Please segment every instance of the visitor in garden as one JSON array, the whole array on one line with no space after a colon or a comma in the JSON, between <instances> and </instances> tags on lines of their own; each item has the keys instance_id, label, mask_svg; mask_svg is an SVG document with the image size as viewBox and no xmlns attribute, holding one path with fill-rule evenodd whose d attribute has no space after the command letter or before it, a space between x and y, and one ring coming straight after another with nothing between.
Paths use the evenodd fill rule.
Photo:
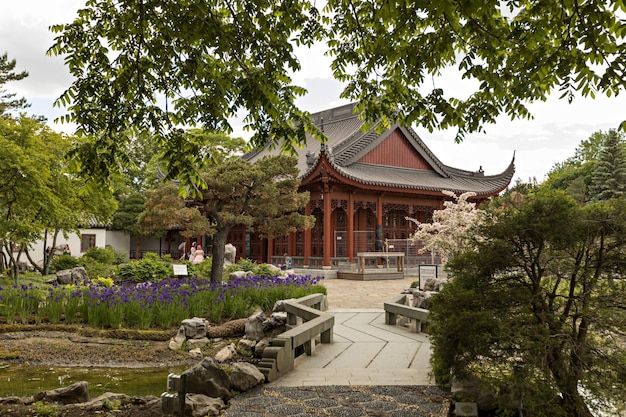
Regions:
<instances>
[{"instance_id":1,"label":"visitor in garden","mask_svg":"<svg viewBox=\"0 0 626 417\"><path fill-rule=\"evenodd\" d=\"M185 249L186 245L186 243L187 242L183 241L178 245L178 249L180 256L179 260L181 260L185 259L186 253Z\"/></svg>"},{"instance_id":2,"label":"visitor in garden","mask_svg":"<svg viewBox=\"0 0 626 417\"><path fill-rule=\"evenodd\" d=\"M62 254L65 255L70 255L71 257L71 251L69 245L70 244L65 244L63 248L63 250Z\"/></svg>"},{"instance_id":3,"label":"visitor in garden","mask_svg":"<svg viewBox=\"0 0 626 417\"><path fill-rule=\"evenodd\" d=\"M205 255L201 245L197 245L197 247L195 250L195 254L192 260L192 262L193 264L197 264L201 263L204 259L204 257Z\"/></svg>"},{"instance_id":4,"label":"visitor in garden","mask_svg":"<svg viewBox=\"0 0 626 417\"><path fill-rule=\"evenodd\" d=\"M197 243L194 241L193 243L192 241L191 247L189 253L189 257L187 258L191 261L193 261L195 257L195 255Z\"/></svg>"}]
</instances>

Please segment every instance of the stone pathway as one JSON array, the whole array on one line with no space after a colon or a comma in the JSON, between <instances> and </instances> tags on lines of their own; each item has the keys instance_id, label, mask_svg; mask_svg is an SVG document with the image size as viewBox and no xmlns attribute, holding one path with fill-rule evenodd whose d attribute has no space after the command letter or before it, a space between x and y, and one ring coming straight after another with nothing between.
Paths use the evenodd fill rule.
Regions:
<instances>
[{"instance_id":1,"label":"stone pathway","mask_svg":"<svg viewBox=\"0 0 626 417\"><path fill-rule=\"evenodd\" d=\"M318 344L313 355L297 357L295 369L276 381L233 398L224 415L232 417L263 417L286 416L311 417L320 416L443 417L448 415L450 407L449 394L434 386L429 378L430 343L426 335L413 333L406 328L384 324L383 303L409 286L416 278L412 277L401 280L361 281L326 279L322 282L328 289L329 312L335 315L334 340L332 344Z\"/></svg>"}]
</instances>

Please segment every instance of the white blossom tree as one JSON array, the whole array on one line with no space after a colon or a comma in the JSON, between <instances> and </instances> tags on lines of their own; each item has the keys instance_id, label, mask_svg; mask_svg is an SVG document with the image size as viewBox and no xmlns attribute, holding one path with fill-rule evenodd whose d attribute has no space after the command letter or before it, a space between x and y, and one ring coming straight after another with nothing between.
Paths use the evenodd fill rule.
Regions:
<instances>
[{"instance_id":1,"label":"white blossom tree","mask_svg":"<svg viewBox=\"0 0 626 417\"><path fill-rule=\"evenodd\" d=\"M423 253L429 249L438 253L443 264L454 255L473 248L473 236L470 230L481 222L482 216L475 203L468 201L471 197L477 196L475 192L466 192L457 196L453 191L445 190L441 192L453 199L444 202L444 208L433 212L432 222L423 223L413 218L407 217L408 220L416 224L417 229L410 237L413 243L422 242L424 246L419 250Z\"/></svg>"}]
</instances>

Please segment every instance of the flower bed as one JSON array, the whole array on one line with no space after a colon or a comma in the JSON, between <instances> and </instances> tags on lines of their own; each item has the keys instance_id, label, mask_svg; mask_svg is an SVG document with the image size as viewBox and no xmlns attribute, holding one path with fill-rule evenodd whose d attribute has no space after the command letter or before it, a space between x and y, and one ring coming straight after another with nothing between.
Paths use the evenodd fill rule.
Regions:
<instances>
[{"instance_id":1,"label":"flower bed","mask_svg":"<svg viewBox=\"0 0 626 417\"><path fill-rule=\"evenodd\" d=\"M318 284L320 277L290 275L286 277L257 276L237 279L224 283L214 283L207 280L170 278L156 282L124 283L108 286L106 282L99 281L85 286L68 286L54 285L49 287L26 285L0 288L0 316L8 323L51 322L86 323L93 327L110 328L131 327L145 329L154 327L169 328L179 325L183 319L191 317L204 317L216 323L229 319L245 317L258 308L266 311L271 309L276 301L283 299L296 298L313 293L326 293L325 287Z\"/></svg>"}]
</instances>

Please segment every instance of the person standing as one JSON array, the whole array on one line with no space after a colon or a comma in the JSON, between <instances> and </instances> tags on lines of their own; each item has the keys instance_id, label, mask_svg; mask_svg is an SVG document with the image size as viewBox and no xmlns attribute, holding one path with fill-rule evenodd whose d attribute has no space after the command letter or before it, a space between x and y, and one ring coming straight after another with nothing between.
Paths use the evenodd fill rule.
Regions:
<instances>
[{"instance_id":1,"label":"person standing","mask_svg":"<svg viewBox=\"0 0 626 417\"><path fill-rule=\"evenodd\" d=\"M194 240L194 242L192 242L189 253L189 258L187 258L191 261L194 261L196 249L197 244Z\"/></svg>"},{"instance_id":2,"label":"person standing","mask_svg":"<svg viewBox=\"0 0 626 417\"><path fill-rule=\"evenodd\" d=\"M71 251L69 245L70 244L65 244L63 248L63 250L62 254L65 255L70 255L71 257Z\"/></svg>"},{"instance_id":3,"label":"person standing","mask_svg":"<svg viewBox=\"0 0 626 417\"><path fill-rule=\"evenodd\" d=\"M194 264L198 264L203 262L205 255L201 245L197 245L194 256L192 262Z\"/></svg>"}]
</instances>

